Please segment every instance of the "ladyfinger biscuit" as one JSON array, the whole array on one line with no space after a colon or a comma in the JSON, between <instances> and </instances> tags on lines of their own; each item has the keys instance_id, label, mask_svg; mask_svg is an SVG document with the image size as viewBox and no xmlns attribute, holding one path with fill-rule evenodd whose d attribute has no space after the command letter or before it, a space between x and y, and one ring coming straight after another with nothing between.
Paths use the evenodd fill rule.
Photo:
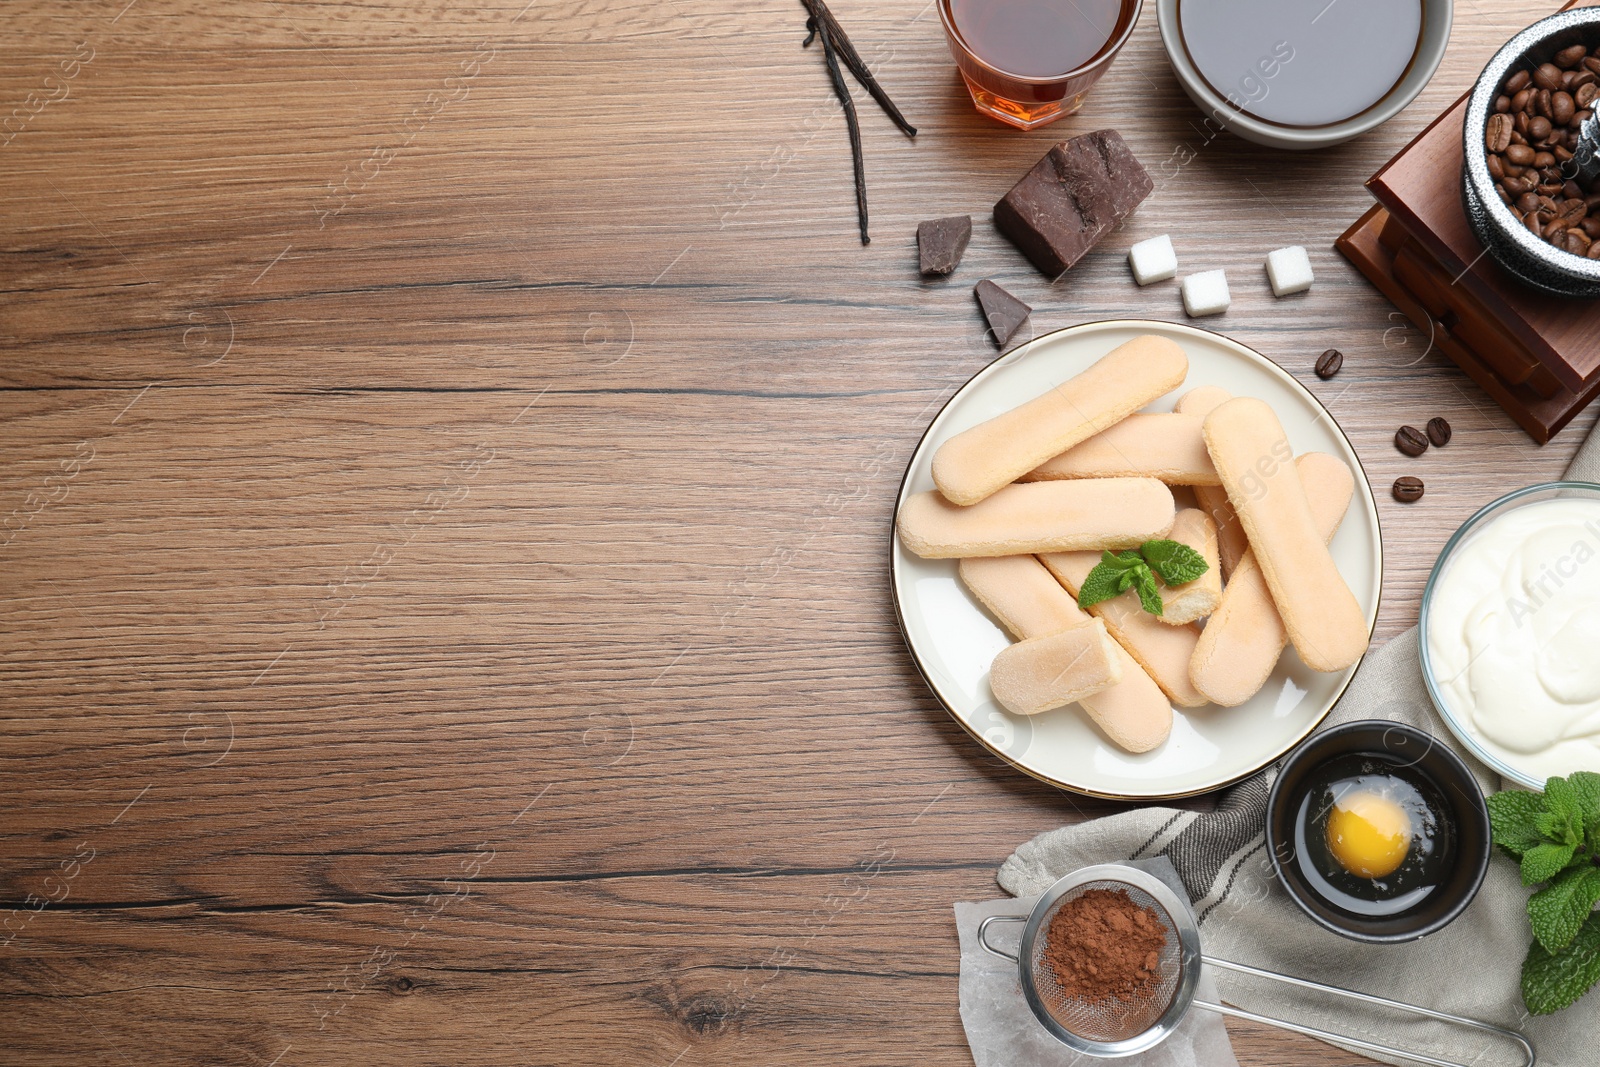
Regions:
<instances>
[{"instance_id":1,"label":"ladyfinger biscuit","mask_svg":"<svg viewBox=\"0 0 1600 1067\"><path fill-rule=\"evenodd\" d=\"M995 556L1089 548L1129 548L1166 533L1176 516L1170 488L1156 479L1090 479L1010 485L970 508L951 504L935 491L912 495L903 505L896 525L904 547L922 558L956 558L972 556Z\"/></svg>"},{"instance_id":2,"label":"ladyfinger biscuit","mask_svg":"<svg viewBox=\"0 0 1600 1067\"><path fill-rule=\"evenodd\" d=\"M1134 591L1129 591L1092 606L1087 610L1105 622L1108 632L1137 662L1173 703L1185 707L1198 707L1208 702L1190 681L1189 666L1199 634L1198 628L1192 625L1178 626L1166 625L1142 609ZM1040 559L1074 598L1088 574L1100 560L1099 552L1067 552L1041 555Z\"/></svg>"},{"instance_id":3,"label":"ladyfinger biscuit","mask_svg":"<svg viewBox=\"0 0 1600 1067\"><path fill-rule=\"evenodd\" d=\"M1253 551L1247 551L1224 589L1220 605L1208 620L1191 659L1190 675L1195 687L1218 705L1235 706L1243 703L1261 689L1277 664L1289 638ZM1346 463L1324 453L1308 453L1295 460L1318 531L1326 541L1333 537L1354 493L1354 479Z\"/></svg>"},{"instance_id":4,"label":"ladyfinger biscuit","mask_svg":"<svg viewBox=\"0 0 1600 1067\"><path fill-rule=\"evenodd\" d=\"M1036 557L1030 555L961 559L958 569L962 582L1018 641L1042 637L1088 622L1090 618ZM1079 700L1086 714L1111 742L1132 753L1154 750L1168 738L1173 724L1172 706L1163 692L1121 645L1113 642L1121 680L1111 687Z\"/></svg>"},{"instance_id":5,"label":"ladyfinger biscuit","mask_svg":"<svg viewBox=\"0 0 1600 1067\"><path fill-rule=\"evenodd\" d=\"M1053 458L1022 477L1024 481L1109 477L1153 477L1172 485L1221 485L1204 443L1202 432L1203 417L1173 413L1135 414Z\"/></svg>"},{"instance_id":6,"label":"ladyfinger biscuit","mask_svg":"<svg viewBox=\"0 0 1600 1067\"><path fill-rule=\"evenodd\" d=\"M1177 514L1169 539L1183 543L1194 549L1206 560L1208 570L1198 578L1180 586L1168 586L1158 580L1159 591L1163 602L1163 614L1155 617L1161 622L1175 626L1193 622L1214 612L1222 599L1222 581L1218 557L1218 540L1215 526L1209 516L1199 509L1185 509Z\"/></svg>"},{"instance_id":7,"label":"ladyfinger biscuit","mask_svg":"<svg viewBox=\"0 0 1600 1067\"><path fill-rule=\"evenodd\" d=\"M1249 546L1242 526L1238 522L1225 490L1218 484L1195 487L1194 491L1198 504L1212 519L1218 531L1218 546L1222 577L1228 578ZM1175 412L1197 417L1202 419L1218 406L1233 398L1229 392L1217 386L1200 386L1185 393L1176 403Z\"/></svg>"},{"instance_id":8,"label":"ladyfinger biscuit","mask_svg":"<svg viewBox=\"0 0 1600 1067\"><path fill-rule=\"evenodd\" d=\"M1335 564L1312 513L1283 428L1269 405L1255 398L1236 398L1221 405L1205 418L1204 433L1208 447L1294 647L1308 667L1321 671L1340 671L1358 662L1368 646L1369 630L1362 609Z\"/></svg>"},{"instance_id":9,"label":"ladyfinger biscuit","mask_svg":"<svg viewBox=\"0 0 1600 1067\"><path fill-rule=\"evenodd\" d=\"M1039 397L956 435L938 448L931 463L934 482L947 500L958 505L974 504L1075 445L1107 429L1181 383L1187 371L1187 358L1181 347L1166 338L1146 334L1122 344L1080 374Z\"/></svg>"},{"instance_id":10,"label":"ladyfinger biscuit","mask_svg":"<svg viewBox=\"0 0 1600 1067\"><path fill-rule=\"evenodd\" d=\"M999 704L1015 714L1032 715L1070 704L1106 690L1120 681L1120 668L1113 643L1100 620L1092 618L1075 627L1010 645L997 655L990 670L990 686Z\"/></svg>"}]
</instances>

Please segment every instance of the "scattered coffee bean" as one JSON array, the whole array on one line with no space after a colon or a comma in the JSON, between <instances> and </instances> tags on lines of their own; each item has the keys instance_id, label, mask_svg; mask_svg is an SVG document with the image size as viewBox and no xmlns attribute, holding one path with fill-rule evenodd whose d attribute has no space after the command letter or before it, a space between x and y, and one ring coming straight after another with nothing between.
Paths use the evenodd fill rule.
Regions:
<instances>
[{"instance_id":1,"label":"scattered coffee bean","mask_svg":"<svg viewBox=\"0 0 1600 1067\"><path fill-rule=\"evenodd\" d=\"M1426 424L1426 431L1429 441L1436 447L1442 447L1448 444L1452 436L1452 429L1448 421L1442 417L1434 417Z\"/></svg>"},{"instance_id":2,"label":"scattered coffee bean","mask_svg":"<svg viewBox=\"0 0 1600 1067\"><path fill-rule=\"evenodd\" d=\"M1429 439L1423 432L1412 426L1404 425L1395 434L1395 444L1398 450L1407 455L1415 457L1423 454L1429 448Z\"/></svg>"},{"instance_id":3,"label":"scattered coffee bean","mask_svg":"<svg viewBox=\"0 0 1600 1067\"><path fill-rule=\"evenodd\" d=\"M1422 480L1411 476L1404 476L1396 479L1392 488L1392 495L1397 501L1407 503L1414 502L1422 497L1424 493L1424 484Z\"/></svg>"},{"instance_id":4,"label":"scattered coffee bean","mask_svg":"<svg viewBox=\"0 0 1600 1067\"><path fill-rule=\"evenodd\" d=\"M1324 380L1331 379L1341 370L1344 357L1339 350L1330 348L1322 353L1316 362L1314 370L1318 377Z\"/></svg>"}]
</instances>

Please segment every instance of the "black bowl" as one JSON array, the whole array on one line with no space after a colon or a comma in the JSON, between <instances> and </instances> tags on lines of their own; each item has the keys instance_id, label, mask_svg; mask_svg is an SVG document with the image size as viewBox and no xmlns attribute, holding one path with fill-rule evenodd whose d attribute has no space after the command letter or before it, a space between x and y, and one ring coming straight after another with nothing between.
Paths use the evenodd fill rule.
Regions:
<instances>
[{"instance_id":1,"label":"black bowl","mask_svg":"<svg viewBox=\"0 0 1600 1067\"><path fill-rule=\"evenodd\" d=\"M1337 726L1310 736L1286 757L1271 790L1267 805L1266 842L1277 877L1292 899L1313 920L1330 931L1366 943L1399 943L1414 940L1439 930L1458 916L1474 898L1485 876L1491 850L1490 824L1484 796L1464 761L1441 741L1411 726L1385 720L1363 720ZM1447 804L1456 842L1454 867L1440 887L1412 909L1391 916L1373 917L1354 915L1325 901L1303 878L1294 853L1295 825L1300 789L1309 774L1333 758L1355 754L1375 754L1399 760L1430 780Z\"/></svg>"}]
</instances>

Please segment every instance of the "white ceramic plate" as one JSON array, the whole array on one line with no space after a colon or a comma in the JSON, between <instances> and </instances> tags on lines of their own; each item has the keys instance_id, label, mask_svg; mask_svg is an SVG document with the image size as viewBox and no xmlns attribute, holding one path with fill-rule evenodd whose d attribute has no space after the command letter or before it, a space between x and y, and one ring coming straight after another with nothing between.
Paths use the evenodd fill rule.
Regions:
<instances>
[{"instance_id":1,"label":"white ceramic plate","mask_svg":"<svg viewBox=\"0 0 1600 1067\"><path fill-rule=\"evenodd\" d=\"M1264 688L1247 703L1233 708L1176 709L1171 738L1155 751L1134 756L1109 743L1075 705L1031 717L1011 715L995 703L987 680L990 663L1009 637L960 584L954 560L921 560L892 539L892 587L901 628L920 671L941 703L984 747L1030 775L1074 791L1115 799L1146 800L1198 794L1234 782L1275 761L1313 730L1341 696L1357 668L1329 675L1309 670L1289 648ZM956 393L931 423L908 466L895 512L910 494L933 489L931 462L935 449L950 437L1041 394L1084 369L1121 343L1141 334L1163 335L1183 346L1191 363L1186 383L1145 410L1168 411L1180 393L1200 385L1219 385L1235 395L1258 397L1273 406L1296 452L1323 451L1345 460L1357 475L1355 496L1330 550L1373 626L1378 613L1382 568L1381 538L1376 503L1354 450L1331 416L1307 389L1266 357L1223 336L1185 325L1146 320L1114 320L1080 325L1041 336L985 368Z\"/></svg>"}]
</instances>

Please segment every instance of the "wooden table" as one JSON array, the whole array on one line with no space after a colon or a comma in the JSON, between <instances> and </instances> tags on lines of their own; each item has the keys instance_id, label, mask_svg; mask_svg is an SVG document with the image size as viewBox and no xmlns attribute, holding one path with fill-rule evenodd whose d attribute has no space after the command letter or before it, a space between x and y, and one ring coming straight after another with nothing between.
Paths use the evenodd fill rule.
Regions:
<instances>
[{"instance_id":1,"label":"wooden table","mask_svg":"<svg viewBox=\"0 0 1600 1067\"><path fill-rule=\"evenodd\" d=\"M1413 623L1425 570L1457 522L1503 490L1559 474L1592 419L1538 449L1331 251L1332 238L1368 205L1361 182L1466 86L1500 43L1551 5L1463 0L1446 62L1419 101L1380 131L1327 153L1284 155L1206 133L1164 62L1150 4L1129 48L1078 117L1027 135L999 127L970 109L928 0L838 3L838 14L921 133L908 141L862 98L874 243L857 244L844 124L797 3L357 4L95 0L7 8L0 208L0 515L4 946L0 949L1 1061L20 1064L970 1064L957 1012L952 902L996 897L995 866L1033 833L1113 808L1046 788L990 758L947 718L916 675L896 628L885 575L891 504L908 453L939 404L993 357L970 288L990 276L1035 306L1035 330L1128 314L1182 320L1175 286L1134 287L1123 259L1131 241L1170 232L1186 269L1228 268L1235 303L1213 326L1274 357L1314 389L1354 438L1380 497L1388 567L1380 639ZM1054 139L1118 127L1160 184L1128 226L1055 286L1036 274L989 225L988 208ZM928 284L913 269L916 221L962 211L978 221L959 274ZM1236 1041L1242 1064L1341 1064L1353 1059L1311 1042L1246 1028ZM1306 296L1274 301L1260 267L1267 250L1296 242L1310 248L1318 282ZM1457 428L1451 446L1410 461L1389 444L1396 426L1438 415ZM1386 487L1403 472L1427 479L1421 504L1394 504ZM1345 372L1323 384L1309 367L1331 345L1347 353Z\"/></svg>"}]
</instances>

